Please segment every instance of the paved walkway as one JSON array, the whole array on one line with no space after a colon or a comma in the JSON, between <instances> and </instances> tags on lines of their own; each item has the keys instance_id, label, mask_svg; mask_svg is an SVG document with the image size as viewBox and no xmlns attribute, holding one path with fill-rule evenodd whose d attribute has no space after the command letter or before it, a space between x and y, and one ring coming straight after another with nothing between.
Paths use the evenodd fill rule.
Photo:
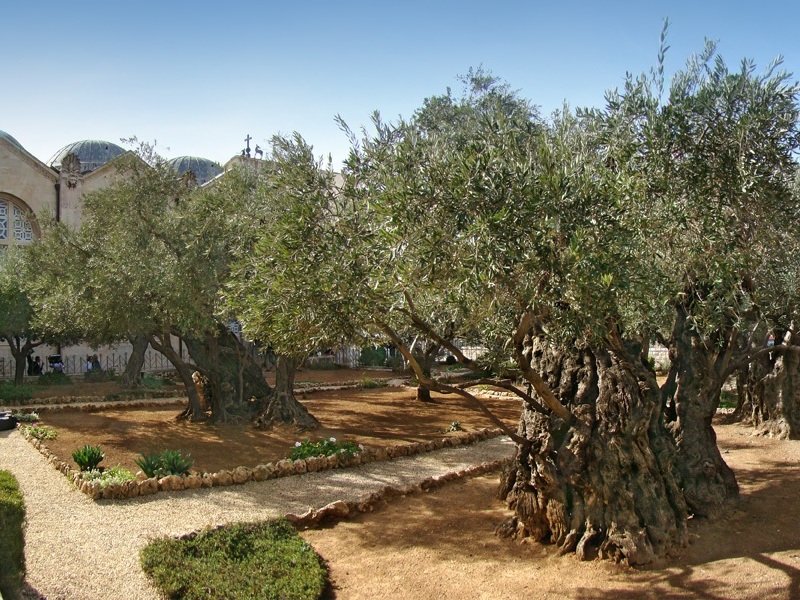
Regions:
<instances>
[{"instance_id":1,"label":"paved walkway","mask_svg":"<svg viewBox=\"0 0 800 600\"><path fill-rule=\"evenodd\" d=\"M513 445L508 438L497 438L468 446L447 449L346 469L338 469L234 486L163 493L124 501L93 501L78 491L15 431L0 433L0 469L11 471L17 478L24 493L27 515L26 543L27 583L49 600L113 599L153 599L158 597L139 567L138 553L148 540L160 536L181 534L207 526L234 521L260 520L320 507L337 500L351 501L389 485L404 488L430 477L509 457L513 454Z\"/></svg>"}]
</instances>

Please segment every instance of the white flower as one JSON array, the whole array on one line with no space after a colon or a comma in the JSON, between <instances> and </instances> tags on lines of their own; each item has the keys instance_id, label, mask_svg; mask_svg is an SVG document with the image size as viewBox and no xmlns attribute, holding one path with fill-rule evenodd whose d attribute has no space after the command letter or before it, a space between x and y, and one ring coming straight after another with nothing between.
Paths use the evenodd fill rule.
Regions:
<instances>
[{"instance_id":1,"label":"white flower","mask_svg":"<svg viewBox=\"0 0 800 600\"><path fill-rule=\"evenodd\" d=\"M337 441L335 437L331 437L330 440L331 442L336 443L336 441Z\"/></svg>"},{"instance_id":2,"label":"white flower","mask_svg":"<svg viewBox=\"0 0 800 600\"><path fill-rule=\"evenodd\" d=\"M301 447L301 442L297 441L299 442L295 442L295 447Z\"/></svg>"},{"instance_id":3,"label":"white flower","mask_svg":"<svg viewBox=\"0 0 800 600\"><path fill-rule=\"evenodd\" d=\"M360 450L364 450L364 446L361 444L359 444L358 447Z\"/></svg>"}]
</instances>

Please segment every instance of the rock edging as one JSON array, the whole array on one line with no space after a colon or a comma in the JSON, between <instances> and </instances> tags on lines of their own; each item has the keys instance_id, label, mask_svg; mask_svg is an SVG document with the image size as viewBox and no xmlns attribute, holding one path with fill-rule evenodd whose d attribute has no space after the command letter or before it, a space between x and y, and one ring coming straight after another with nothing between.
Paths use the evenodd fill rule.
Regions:
<instances>
[{"instance_id":1,"label":"rock edging","mask_svg":"<svg viewBox=\"0 0 800 600\"><path fill-rule=\"evenodd\" d=\"M233 485L337 468L343 468L402 457L440 449L467 445L503 435L503 430L485 428L460 436L415 443L368 449L348 457L340 455L312 457L298 460L285 459L250 468L241 466L234 469L202 474L194 473L187 476L170 475L160 478L135 479L119 484L109 484L103 487L101 482L84 480L81 472L51 452L44 442L30 435L25 428L20 428L19 433L31 444L58 470L62 473L82 492L94 500L106 499L111 500L134 498L169 491Z\"/></svg>"}]
</instances>

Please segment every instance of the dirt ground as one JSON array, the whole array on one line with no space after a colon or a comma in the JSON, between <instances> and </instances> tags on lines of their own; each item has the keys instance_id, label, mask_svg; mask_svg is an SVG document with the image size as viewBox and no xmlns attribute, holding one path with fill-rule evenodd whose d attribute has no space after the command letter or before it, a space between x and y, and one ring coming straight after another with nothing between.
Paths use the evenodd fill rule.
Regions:
<instances>
[{"instance_id":1,"label":"dirt ground","mask_svg":"<svg viewBox=\"0 0 800 600\"><path fill-rule=\"evenodd\" d=\"M495 497L497 473L453 483L433 492L393 500L373 513L361 515L328 528L307 531L302 534L327 561L334 586L333 595L339 599L472 599L541 598L618 599L622 598L787 599L800 597L800 442L750 436L751 430L741 425L715 423L722 455L735 471L741 488L741 499L722 520L690 520L690 544L676 556L644 569L632 569L606 561L579 562L572 556L558 557L552 548L538 544L520 544L496 537L492 530L511 513ZM59 430L59 439L50 445L65 455L84 443L100 443L108 455L104 463L129 465L136 451L157 449L169 439L168 447L192 452L200 469L212 471L232 463L251 465L280 458L299 436L289 429L263 432L237 427L213 427L174 422L175 406L157 410L110 410L94 413L71 411L46 413L45 422ZM303 401L325 426L314 435L331 435L377 446L436 437L456 419L468 430L488 425L476 410L467 408L454 398L437 396L430 406L415 402L413 388L384 388L311 393ZM519 409L515 402L497 400L488 402L509 423L515 424ZM357 379L352 373L310 372L298 382L317 377ZM207 452L193 442L204 439Z\"/></svg>"},{"instance_id":2,"label":"dirt ground","mask_svg":"<svg viewBox=\"0 0 800 600\"><path fill-rule=\"evenodd\" d=\"M800 599L800 470L800 441L782 441L750 436L750 429L737 425L716 425L719 447L739 478L742 498L724 519L714 522L698 520L690 522L690 544L680 555L646 569L630 569L608 561L578 562L572 555L560 557L549 547L538 544L521 544L496 537L492 529L509 515L503 504L494 498L498 479L496 474L454 483L432 493L395 500L375 513L362 515L329 528L303 532L303 536L328 561L336 599L508 599L525 598L628 599L649 598L756 599Z\"/></svg>"},{"instance_id":3,"label":"dirt ground","mask_svg":"<svg viewBox=\"0 0 800 600\"><path fill-rule=\"evenodd\" d=\"M140 454L169 449L191 454L196 471L211 472L243 466L251 467L285 458L297 441L334 437L342 441L353 441L368 447L397 445L464 434L460 432L443 433L456 421L465 432L496 426L475 408L468 406L459 397L435 395L432 403L421 403L415 400L415 389L410 387L386 387L382 388L298 393L298 397L321 423L321 428L311 432L300 432L290 427L277 427L263 432L248 425L212 425L174 420L182 406L177 405L143 408L111 408L90 412L73 409L41 412L42 423L57 430L58 438L46 442L53 452L69 463L72 451L86 444L100 445L106 455L101 467L120 465L135 473L138 469L134 461ZM518 420L520 409L519 402L496 399L486 401L486 405L513 427ZM333 382L344 378L360 380L359 371L307 371L300 380Z\"/></svg>"}]
</instances>

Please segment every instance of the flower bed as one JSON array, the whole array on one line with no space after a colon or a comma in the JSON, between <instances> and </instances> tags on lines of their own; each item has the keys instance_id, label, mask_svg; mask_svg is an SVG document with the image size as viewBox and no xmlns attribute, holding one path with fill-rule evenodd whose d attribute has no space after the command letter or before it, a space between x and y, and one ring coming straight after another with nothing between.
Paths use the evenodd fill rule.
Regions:
<instances>
[{"instance_id":1,"label":"flower bed","mask_svg":"<svg viewBox=\"0 0 800 600\"><path fill-rule=\"evenodd\" d=\"M82 473L52 453L44 442L28 434L28 430L20 428L20 434L37 449L82 492L95 500L106 499L124 499L155 494L160 492L233 485L337 468L343 468L446 448L470 444L502 435L502 430L485 428L459 437L451 437L423 442L367 449L351 455L318 456L297 460L284 459L251 468L242 466L229 470L223 470L213 473L193 473L187 476L170 475L160 478L137 479L118 484L114 482L104 486L100 481L86 481Z\"/></svg>"}]
</instances>

